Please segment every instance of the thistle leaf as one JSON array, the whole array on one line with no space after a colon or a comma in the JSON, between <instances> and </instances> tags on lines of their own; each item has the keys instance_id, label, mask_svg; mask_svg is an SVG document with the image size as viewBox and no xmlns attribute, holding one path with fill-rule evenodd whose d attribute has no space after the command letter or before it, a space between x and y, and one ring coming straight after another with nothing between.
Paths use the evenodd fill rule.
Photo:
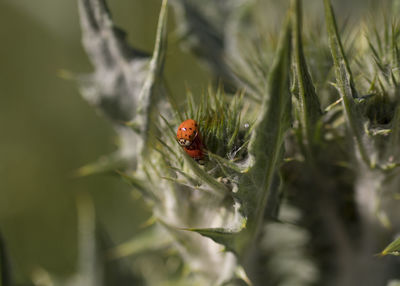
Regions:
<instances>
[{"instance_id":1,"label":"thistle leaf","mask_svg":"<svg viewBox=\"0 0 400 286\"><path fill-rule=\"evenodd\" d=\"M116 121L117 123L130 121L136 116L135 112L138 101L138 96L142 88L147 72L147 66L149 62L149 57L148 55L133 48L127 42L125 32L114 25L108 8L105 0L79 0L78 2L82 32L82 40L86 51L95 69L95 73L82 79L81 87L83 95L87 101L97 107L112 120Z\"/></svg>"},{"instance_id":2,"label":"thistle leaf","mask_svg":"<svg viewBox=\"0 0 400 286\"><path fill-rule=\"evenodd\" d=\"M77 278L79 282L76 285L96 286L103 285L102 277L103 267L100 261L100 256L98 250L98 243L96 237L96 229L95 212L93 202L88 194L80 194L77 198L78 233L78 248L79 252L78 261L78 274Z\"/></svg>"},{"instance_id":3,"label":"thistle leaf","mask_svg":"<svg viewBox=\"0 0 400 286\"><path fill-rule=\"evenodd\" d=\"M80 85L83 96L89 103L95 106L110 119L113 121L121 139L121 151L134 170L142 160L136 160L141 155L146 154L151 124L154 118L154 111L158 101L165 92L160 78L163 70L166 46L167 0L163 2L160 15L154 52L152 57L131 47L127 42L125 32L115 26L105 0L79 0L80 19L83 34L82 38L85 49L95 68L95 73L80 78ZM125 122L130 122L134 129L139 128L139 133L127 126Z\"/></svg>"},{"instance_id":4,"label":"thistle leaf","mask_svg":"<svg viewBox=\"0 0 400 286\"><path fill-rule=\"evenodd\" d=\"M147 199L151 202L159 201L159 198L155 196L155 194L149 190L145 183L141 180L135 177L134 176L123 172L117 171L118 174L129 184L136 190L146 199Z\"/></svg>"},{"instance_id":5,"label":"thistle leaf","mask_svg":"<svg viewBox=\"0 0 400 286\"><path fill-rule=\"evenodd\" d=\"M381 253L381 255L385 256L388 255L400 256L400 238L398 238L395 240L386 247Z\"/></svg>"},{"instance_id":6,"label":"thistle leaf","mask_svg":"<svg viewBox=\"0 0 400 286\"><path fill-rule=\"evenodd\" d=\"M152 58L149 65L149 69L145 81L138 98L139 105L137 110L139 117L141 120L140 124L141 128L142 137L144 141L144 153L148 142L148 136L150 128L150 123L153 122L155 106L158 100L157 96L161 90L156 90L157 84L161 82L161 78L164 66L167 42L167 4L168 0L163 0L159 17L155 46Z\"/></svg>"},{"instance_id":7,"label":"thistle leaf","mask_svg":"<svg viewBox=\"0 0 400 286\"><path fill-rule=\"evenodd\" d=\"M115 171L116 170L124 167L128 165L125 158L118 152L106 156L100 157L96 162L83 166L74 173L78 176L83 177L98 174L110 173Z\"/></svg>"},{"instance_id":8,"label":"thistle leaf","mask_svg":"<svg viewBox=\"0 0 400 286\"><path fill-rule=\"evenodd\" d=\"M154 225L150 228L142 232L134 237L130 240L119 245L113 248L108 251L108 257L111 259L118 259L124 257L138 255L142 253L164 249L169 246L172 242L171 237L165 234L160 233L160 228Z\"/></svg>"},{"instance_id":9,"label":"thistle leaf","mask_svg":"<svg viewBox=\"0 0 400 286\"><path fill-rule=\"evenodd\" d=\"M276 189L271 188L275 174L283 158L284 149L283 142L286 131L290 128L291 122L291 98L289 88L290 46L291 28L289 18L288 18L283 29L276 58L269 76L267 93L263 100L263 102L249 146L251 166L248 172L244 174L239 185L238 196L243 201L243 209L244 215L248 217L248 221L254 231L258 231L261 227L265 211L272 215L278 207L279 195ZM267 204L272 208L266 210Z\"/></svg>"},{"instance_id":10,"label":"thistle leaf","mask_svg":"<svg viewBox=\"0 0 400 286\"><path fill-rule=\"evenodd\" d=\"M223 245L227 250L232 252L236 254L241 254L245 241L243 237L244 232L238 231L233 231L228 229L220 228L188 228L183 230L185 230L199 233L203 236L207 237L218 243Z\"/></svg>"},{"instance_id":11,"label":"thistle leaf","mask_svg":"<svg viewBox=\"0 0 400 286\"><path fill-rule=\"evenodd\" d=\"M292 23L293 25L294 64L298 86L299 99L300 105L298 108L299 117L305 145L310 157L312 153L312 146L315 140L316 126L322 115L319 100L315 91L315 87L311 78L304 54L303 50L302 35L302 4L301 0L292 0L292 8L294 15Z\"/></svg>"},{"instance_id":12,"label":"thistle leaf","mask_svg":"<svg viewBox=\"0 0 400 286\"><path fill-rule=\"evenodd\" d=\"M203 181L203 182L211 188L213 194L220 198L222 198L226 195L228 194L228 190L225 185L219 182L213 177L200 167L198 163L190 157L182 150L182 154L186 162L197 177Z\"/></svg>"},{"instance_id":13,"label":"thistle leaf","mask_svg":"<svg viewBox=\"0 0 400 286\"><path fill-rule=\"evenodd\" d=\"M373 167L366 147L364 141L365 134L362 120L362 115L357 107L355 99L359 97L353 81L353 77L346 57L344 51L338 31L336 22L333 10L329 0L324 0L325 11L325 15L330 45L331 53L333 58L338 89L341 97L346 117L348 123L361 157L365 164L370 167Z\"/></svg>"},{"instance_id":14,"label":"thistle leaf","mask_svg":"<svg viewBox=\"0 0 400 286\"><path fill-rule=\"evenodd\" d=\"M245 169L241 169L240 166L236 165L235 163L216 154L210 152L206 153L208 154L209 158L216 161L219 165L225 167L223 168L228 168L234 172L239 173L243 172L244 170Z\"/></svg>"},{"instance_id":15,"label":"thistle leaf","mask_svg":"<svg viewBox=\"0 0 400 286\"><path fill-rule=\"evenodd\" d=\"M209 187L211 192L217 197L222 198L228 194L228 190L225 185L219 182L213 177L200 167L199 168L199 164L185 153L182 148L179 148L180 153L183 157L186 164L188 165L195 175ZM168 128L168 134L173 138L175 138L175 135L171 125L162 115L161 118Z\"/></svg>"}]
</instances>

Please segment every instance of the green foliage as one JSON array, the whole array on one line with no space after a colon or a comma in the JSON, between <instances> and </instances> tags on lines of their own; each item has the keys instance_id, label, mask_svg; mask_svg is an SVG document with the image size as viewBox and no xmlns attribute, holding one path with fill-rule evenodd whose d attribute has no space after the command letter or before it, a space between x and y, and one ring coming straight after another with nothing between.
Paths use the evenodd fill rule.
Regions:
<instances>
[{"instance_id":1,"label":"green foliage","mask_svg":"<svg viewBox=\"0 0 400 286\"><path fill-rule=\"evenodd\" d=\"M188 106L187 107L188 112L185 113L186 118L192 118L199 122L200 132L203 138L208 151L219 156L228 158L237 161L243 160L245 156L246 148L250 135L250 124L245 125L242 118L246 118L246 114L242 113L244 93L239 93L228 97L223 90L222 85L214 92L210 86L207 92L203 95L196 111L193 108L196 104L192 95L189 94Z\"/></svg>"},{"instance_id":2,"label":"green foliage","mask_svg":"<svg viewBox=\"0 0 400 286\"><path fill-rule=\"evenodd\" d=\"M144 146L142 151L142 155L147 154L149 142L148 136L150 132L151 122L154 122L154 117L156 104L160 99L160 94L163 94L156 88L161 88L160 80L162 76L165 58L167 39L167 6L168 0L164 0L162 3L157 30L156 40L152 58L149 63L149 70L146 77L139 95L138 96L138 103L137 112L139 118L134 121L140 126L140 130Z\"/></svg>"},{"instance_id":3,"label":"green foliage","mask_svg":"<svg viewBox=\"0 0 400 286\"><path fill-rule=\"evenodd\" d=\"M392 255L399 256L400 254L400 238L398 238L388 245L381 253L381 255L385 256L386 255Z\"/></svg>"},{"instance_id":4,"label":"green foliage","mask_svg":"<svg viewBox=\"0 0 400 286\"><path fill-rule=\"evenodd\" d=\"M297 110L299 124L301 125L301 133L302 143L306 146L309 159L313 159L312 151L315 146L317 134L317 126L322 114L319 101L315 89L306 61L303 49L302 36L302 12L301 1L292 1L292 8L294 14L292 23L293 37L294 62L296 83L298 87L298 94L296 98L298 99Z\"/></svg>"},{"instance_id":5,"label":"green foliage","mask_svg":"<svg viewBox=\"0 0 400 286\"><path fill-rule=\"evenodd\" d=\"M324 0L325 11L327 23L327 27L332 55L335 67L335 71L337 83L337 86L341 96L344 110L346 115L346 119L350 127L350 129L354 137L357 148L364 163L371 167L374 167L374 163L370 159L369 153L365 144L365 134L363 126L364 121L360 112L357 106L357 102L356 100L359 96L354 83L352 74L339 36L335 17L329 0Z\"/></svg>"},{"instance_id":6,"label":"green foliage","mask_svg":"<svg viewBox=\"0 0 400 286\"><path fill-rule=\"evenodd\" d=\"M267 93L264 97L260 113L248 148L251 160L249 169L243 176L240 182L238 194L239 198L243 201L245 215L255 220L251 228L260 229L266 208L269 216L275 217L278 210L279 202L279 193L270 189L272 184L273 177L283 158L284 151L283 146L284 135L289 128L291 123L291 100L289 90L289 72L290 50L290 23L288 19L282 34L275 62L272 68L269 76ZM267 207L269 203L269 210Z\"/></svg>"},{"instance_id":7,"label":"green foliage","mask_svg":"<svg viewBox=\"0 0 400 286\"><path fill-rule=\"evenodd\" d=\"M86 50L91 56L96 70L84 92L94 105L110 117L121 139L120 149L106 160L79 169L80 176L115 170L143 198L152 213L152 224L135 237L105 252L113 262L124 261L135 266L146 285L287 285L314 285L324 283L324 279L335 277L332 284L349 285L386 282L389 276L382 272L376 261L366 260L367 274L357 268L351 274L348 270L370 255L382 239L399 230L398 179L400 127L398 52L399 29L395 23L384 31L383 37L376 32L375 40L369 39L366 50L358 34L342 38L330 1L324 0L328 42L307 31L316 27L309 18L304 21L301 0L292 0L278 37L259 14L260 4L252 1L207 1L207 5L191 1L171 1L177 12L178 25L192 51L210 66L221 85L211 86L200 96L187 90L186 107L177 105L175 96L166 92L163 66L166 59L167 25L167 1L163 1L158 24L155 47L151 57L140 54L128 45L120 30L114 27L104 0L80 0L80 5ZM101 274L106 268L97 258L104 254L98 246L93 206L85 200L84 207L79 207L80 255L77 285L103 285ZM202 162L194 161L176 141L176 127L189 117L198 121L206 155ZM398 254L398 239L385 249L382 254ZM160 266L166 259L175 259L175 267ZM372 75L364 73L372 58L374 67ZM143 269L156 266L155 274L151 275ZM334 80L340 97L328 82ZM103 81L104 74L119 81ZM293 261L303 267L297 271ZM309 5L305 12L307 16L311 14ZM261 39L269 35L270 42ZM315 43L318 51L311 51ZM94 44L100 42L103 50Z\"/></svg>"},{"instance_id":8,"label":"green foliage","mask_svg":"<svg viewBox=\"0 0 400 286\"><path fill-rule=\"evenodd\" d=\"M225 246L226 250L235 253L236 255L240 255L240 251L241 251L243 247L240 243L242 239L239 232L234 231L222 228L198 229L193 228L195 229L187 229L188 231L192 231L200 234L206 237L210 238L214 241Z\"/></svg>"},{"instance_id":9,"label":"green foliage","mask_svg":"<svg viewBox=\"0 0 400 286\"><path fill-rule=\"evenodd\" d=\"M159 229L153 225L136 236L132 239L121 244L116 246L108 251L108 257L113 260L118 259L129 256L137 256L142 254L154 252L165 249L171 246L172 242L169 236L159 237Z\"/></svg>"}]
</instances>

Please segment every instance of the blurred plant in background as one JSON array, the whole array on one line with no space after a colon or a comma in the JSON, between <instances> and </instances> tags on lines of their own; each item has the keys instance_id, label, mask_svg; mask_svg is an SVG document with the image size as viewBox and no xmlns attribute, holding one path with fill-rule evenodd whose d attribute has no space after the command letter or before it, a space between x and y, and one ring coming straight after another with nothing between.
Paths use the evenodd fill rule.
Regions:
<instances>
[{"instance_id":1,"label":"blurred plant in background","mask_svg":"<svg viewBox=\"0 0 400 286\"><path fill-rule=\"evenodd\" d=\"M66 279L60 279L42 269L34 271L33 285L385 285L395 285L400 277L399 242L396 238L400 231L399 172L400 159L399 48L398 1L382 2L384 13L359 19L339 30L330 0L324 0L318 13L325 15L326 32L321 29L321 19L313 14L309 2L303 12L301 0L284 1L280 4L251 0L217 1L164 0L161 7L153 54L147 54L129 46L123 31L114 24L105 0L78 0L84 47L94 67L94 73L75 78L85 99L109 119L119 136L119 149L114 153L78 170L82 176L115 172L142 197L153 214L142 231L129 241L115 245L96 216L90 197L84 194L78 197L79 258L76 274ZM169 3L173 7L181 43L199 58L212 73L216 83L200 96L188 90L184 101L171 93L164 75L164 65L167 60L167 11ZM206 162L201 166L186 154L176 142L175 131L180 122L189 118L196 119L208 151ZM1 243L1 285L11 285L5 246ZM272 9L285 20L273 23L263 12Z\"/></svg>"}]
</instances>

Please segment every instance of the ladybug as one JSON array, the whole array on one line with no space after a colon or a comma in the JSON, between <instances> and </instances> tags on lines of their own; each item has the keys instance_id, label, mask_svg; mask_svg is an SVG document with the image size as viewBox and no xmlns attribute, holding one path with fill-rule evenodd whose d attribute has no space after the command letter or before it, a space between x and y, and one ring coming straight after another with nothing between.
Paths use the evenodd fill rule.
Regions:
<instances>
[{"instance_id":1,"label":"ladybug","mask_svg":"<svg viewBox=\"0 0 400 286\"><path fill-rule=\"evenodd\" d=\"M197 161L204 159L204 152L203 150L204 146L202 142L197 122L193 119L189 119L182 122L179 126L177 132L177 140L178 142L189 156Z\"/></svg>"},{"instance_id":2,"label":"ladybug","mask_svg":"<svg viewBox=\"0 0 400 286\"><path fill-rule=\"evenodd\" d=\"M185 147L184 148L185 152L192 158L197 161L204 159L204 153L202 149L192 149Z\"/></svg>"},{"instance_id":3,"label":"ladybug","mask_svg":"<svg viewBox=\"0 0 400 286\"><path fill-rule=\"evenodd\" d=\"M199 134L198 125L196 121L192 119L189 119L184 121L179 125L177 133L177 139L179 144L183 147L187 147L193 144L194 140L198 137Z\"/></svg>"}]
</instances>

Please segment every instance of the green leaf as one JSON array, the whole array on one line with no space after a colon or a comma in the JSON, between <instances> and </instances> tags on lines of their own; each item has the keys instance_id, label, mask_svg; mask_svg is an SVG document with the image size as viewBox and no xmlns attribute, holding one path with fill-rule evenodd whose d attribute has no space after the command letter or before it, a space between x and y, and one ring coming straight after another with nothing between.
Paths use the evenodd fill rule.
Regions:
<instances>
[{"instance_id":1,"label":"green leaf","mask_svg":"<svg viewBox=\"0 0 400 286\"><path fill-rule=\"evenodd\" d=\"M243 246L246 241L243 236L246 232L238 231L233 231L228 229L220 228L185 228L184 230L196 232L202 235L211 239L216 242L225 246L226 250L230 251L238 255L242 252Z\"/></svg>"},{"instance_id":2,"label":"green leaf","mask_svg":"<svg viewBox=\"0 0 400 286\"><path fill-rule=\"evenodd\" d=\"M400 238L398 238L395 240L386 247L381 253L381 255L385 256L388 255L400 256Z\"/></svg>"},{"instance_id":3,"label":"green leaf","mask_svg":"<svg viewBox=\"0 0 400 286\"><path fill-rule=\"evenodd\" d=\"M222 183L218 182L214 177L209 174L199 166L199 164L184 152L182 148L181 152L187 165L188 165L196 176L203 182L208 186L210 187L213 194L217 197L221 198L225 197L228 193L229 191L227 187Z\"/></svg>"},{"instance_id":4,"label":"green leaf","mask_svg":"<svg viewBox=\"0 0 400 286\"><path fill-rule=\"evenodd\" d=\"M279 195L278 188L271 187L273 183L276 172L283 159L284 147L283 145L285 132L290 128L291 122L291 98L289 86L290 50L291 28L289 18L287 18L280 40L278 51L268 79L268 84L267 93L263 100L260 113L257 120L249 145L250 162L251 166L248 172L244 174L239 184L238 196L243 203L242 211L248 218L248 223L252 231L259 232L266 210L272 217L279 206Z\"/></svg>"},{"instance_id":5,"label":"green leaf","mask_svg":"<svg viewBox=\"0 0 400 286\"><path fill-rule=\"evenodd\" d=\"M100 256L98 252L98 245L96 237L96 224L95 211L92 199L87 193L81 193L77 198L76 202L77 206L78 228L78 263L77 263L79 279L77 285L98 286L104 284L101 277L102 267L100 260Z\"/></svg>"},{"instance_id":6,"label":"green leaf","mask_svg":"<svg viewBox=\"0 0 400 286\"><path fill-rule=\"evenodd\" d=\"M209 158L216 161L219 165L225 168L227 168L233 171L233 172L240 173L246 170L239 168L241 167L237 165L233 162L232 161L219 156L216 154L209 152L207 153Z\"/></svg>"},{"instance_id":7,"label":"green leaf","mask_svg":"<svg viewBox=\"0 0 400 286\"><path fill-rule=\"evenodd\" d=\"M103 156L99 158L96 162L83 166L76 171L75 173L76 175L81 177L93 175L98 174L110 173L113 172L118 169L125 167L127 164L126 159L121 156L120 152L116 152L107 156Z\"/></svg>"},{"instance_id":8,"label":"green leaf","mask_svg":"<svg viewBox=\"0 0 400 286\"><path fill-rule=\"evenodd\" d=\"M154 122L154 110L156 110L156 104L159 99L158 97L161 93L161 89L156 90L157 84L161 83L161 78L164 66L167 43L167 11L168 13L167 4L168 0L163 0L159 17L155 46L153 54L149 66L149 70L143 86L139 95L138 101L139 103L138 110L138 114L140 117L141 132L144 143L142 152L147 153L146 150L148 143L148 139L151 123Z\"/></svg>"},{"instance_id":9,"label":"green leaf","mask_svg":"<svg viewBox=\"0 0 400 286\"><path fill-rule=\"evenodd\" d=\"M6 252L6 248L4 240L0 232L0 286L10 286L12 285L11 278L11 274L9 260Z\"/></svg>"},{"instance_id":10,"label":"green leaf","mask_svg":"<svg viewBox=\"0 0 400 286\"><path fill-rule=\"evenodd\" d=\"M292 8L294 15L292 23L293 27L293 37L294 63L298 87L299 99L298 113L299 113L301 128L303 135L304 145L307 147L308 155L312 157L312 146L315 140L316 126L321 117L322 113L320 107L320 103L317 95L315 91L315 87L312 81L303 51L302 34L302 4L301 0L292 0Z\"/></svg>"},{"instance_id":11,"label":"green leaf","mask_svg":"<svg viewBox=\"0 0 400 286\"><path fill-rule=\"evenodd\" d=\"M341 97L346 117L348 123L361 157L361 158L367 166L374 167L371 161L366 147L364 143L365 135L362 119L362 115L358 110L355 99L359 97L354 84L353 78L339 35L335 18L332 7L329 0L324 0L325 12L325 16L329 39L331 52L333 58L338 89Z\"/></svg>"},{"instance_id":12,"label":"green leaf","mask_svg":"<svg viewBox=\"0 0 400 286\"><path fill-rule=\"evenodd\" d=\"M135 116L135 108L138 103L138 95L142 87L148 70L149 56L131 47L128 43L125 32L121 29L115 26L105 0L79 0L78 3L80 19L82 31L82 39L83 45L95 69L94 73L80 78L80 84L82 95L88 102L101 110L104 114L118 124L132 120Z\"/></svg>"},{"instance_id":13,"label":"green leaf","mask_svg":"<svg viewBox=\"0 0 400 286\"><path fill-rule=\"evenodd\" d=\"M183 157L186 163L197 177L208 186L210 187L210 191L217 197L221 198L225 197L228 193L228 188L223 184L219 182L213 177L200 167L198 163L192 158L186 154L182 148L179 148L179 152ZM168 130L166 131L175 139L175 133L168 121L162 116L161 117L162 119L167 126Z\"/></svg>"},{"instance_id":14,"label":"green leaf","mask_svg":"<svg viewBox=\"0 0 400 286\"><path fill-rule=\"evenodd\" d=\"M154 225L150 228L141 232L140 234L136 235L130 240L119 245L113 248L108 251L108 257L111 259L118 259L123 257L132 256L138 255L147 252L151 252L161 250L166 248L171 245L172 241L170 236L160 232L160 228Z\"/></svg>"},{"instance_id":15,"label":"green leaf","mask_svg":"<svg viewBox=\"0 0 400 286\"><path fill-rule=\"evenodd\" d=\"M155 196L155 194L147 187L145 182L144 182L140 179L137 178L133 175L118 171L116 172L129 184L142 195L145 199L150 200L150 202L154 202L159 201L159 198Z\"/></svg>"}]
</instances>

